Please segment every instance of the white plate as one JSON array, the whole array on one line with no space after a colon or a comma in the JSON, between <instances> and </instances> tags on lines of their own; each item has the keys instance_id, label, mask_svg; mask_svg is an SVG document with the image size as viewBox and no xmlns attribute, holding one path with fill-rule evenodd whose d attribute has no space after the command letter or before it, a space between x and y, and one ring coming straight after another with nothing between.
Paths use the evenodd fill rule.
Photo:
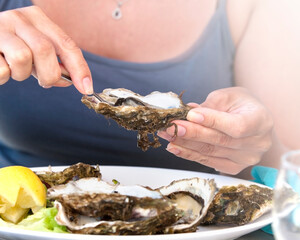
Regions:
<instances>
[{"instance_id":1,"label":"white plate","mask_svg":"<svg viewBox=\"0 0 300 240\"><path fill-rule=\"evenodd\" d=\"M10 228L0 227L0 239L23 240L31 239L32 240L53 240L58 239L67 240L71 239L98 240L134 240L197 240L208 240L206 239L221 240L234 239L241 236L261 228L266 225L270 224L272 220L271 213L267 213L255 221L246 225L233 227L225 226L211 226L199 227L198 232L190 233L158 235L126 236L114 236L92 235L70 234L53 233L22 230ZM234 178L210 174L188 171L176 170L172 170L156 168L130 167L108 166L101 166L100 170L102 174L103 180L110 182L113 178L125 185L137 184L149 186L154 188L169 184L173 180L192 177L213 178L215 179L218 187L226 185L233 185L242 184L249 185L254 183L252 182ZM53 171L60 171L66 167L52 167ZM33 168L34 171L41 170L46 170L46 168Z\"/></svg>"}]
</instances>

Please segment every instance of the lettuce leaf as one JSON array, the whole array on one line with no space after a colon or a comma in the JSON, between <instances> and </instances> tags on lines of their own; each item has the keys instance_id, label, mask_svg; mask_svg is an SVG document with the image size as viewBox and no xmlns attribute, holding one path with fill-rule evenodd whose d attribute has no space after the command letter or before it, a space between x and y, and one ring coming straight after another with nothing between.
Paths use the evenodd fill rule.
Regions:
<instances>
[{"instance_id":1,"label":"lettuce leaf","mask_svg":"<svg viewBox=\"0 0 300 240\"><path fill-rule=\"evenodd\" d=\"M67 233L67 230L65 226L62 226L56 223L55 219L54 219L57 213L57 209L54 207L50 207L52 208L43 208L34 214L28 216L20 222L17 224L6 222L0 218L0 227L10 227L24 229L37 231L52 232L63 233Z\"/></svg>"}]
</instances>

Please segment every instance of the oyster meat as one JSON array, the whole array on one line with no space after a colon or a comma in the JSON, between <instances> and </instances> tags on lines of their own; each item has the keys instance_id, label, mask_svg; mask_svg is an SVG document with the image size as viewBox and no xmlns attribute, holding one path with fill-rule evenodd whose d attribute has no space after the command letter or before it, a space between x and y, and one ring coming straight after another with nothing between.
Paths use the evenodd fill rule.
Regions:
<instances>
[{"instance_id":1,"label":"oyster meat","mask_svg":"<svg viewBox=\"0 0 300 240\"><path fill-rule=\"evenodd\" d=\"M114 120L120 125L128 130L133 130L138 131L137 140L138 138L138 147L145 151L150 147L158 148L160 145L158 138L155 134L157 131L175 125L175 136L177 132L177 126L171 122L177 119L185 119L188 112L191 108L183 103L180 96L172 92L162 93L157 91L153 92L146 96L142 96L129 90L122 88L117 89L106 89L101 93L97 94L104 100L102 101L93 96L83 96L82 101L86 106L93 109L98 113L102 114L106 117ZM153 142L148 138L148 134L153 135Z\"/></svg>"},{"instance_id":2,"label":"oyster meat","mask_svg":"<svg viewBox=\"0 0 300 240\"><path fill-rule=\"evenodd\" d=\"M183 211L183 216L175 223L169 226L164 229L164 233L173 233L194 232L199 225L202 220L206 215L208 208L213 200L216 190L217 190L215 182L213 179L208 180L196 177L195 178L173 181L170 185L159 188L160 193L172 200L173 200L177 208Z\"/></svg>"},{"instance_id":3,"label":"oyster meat","mask_svg":"<svg viewBox=\"0 0 300 240\"><path fill-rule=\"evenodd\" d=\"M270 210L272 206L273 190L269 188L256 185L245 186L241 184L237 186L225 186L220 189L216 195L213 201L209 207L207 214L204 219L202 223L203 225L214 224L220 224L243 225L252 221L253 221L262 215Z\"/></svg>"},{"instance_id":4,"label":"oyster meat","mask_svg":"<svg viewBox=\"0 0 300 240\"><path fill-rule=\"evenodd\" d=\"M96 178L87 178L48 189L48 198L55 201L55 205L58 209L58 213L55 218L58 224L66 226L72 233L127 235L169 233L194 232L205 215L208 207L213 199L216 189L214 180L207 180L199 178L185 179L172 182L170 185L162 187L158 189L154 189L137 185L131 186L118 185L113 185Z\"/></svg>"}]
</instances>

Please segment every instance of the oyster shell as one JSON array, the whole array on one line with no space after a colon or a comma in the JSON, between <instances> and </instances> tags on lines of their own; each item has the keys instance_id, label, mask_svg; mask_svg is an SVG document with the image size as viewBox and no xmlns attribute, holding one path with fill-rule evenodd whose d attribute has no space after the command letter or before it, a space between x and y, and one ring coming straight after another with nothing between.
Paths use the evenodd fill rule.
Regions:
<instances>
[{"instance_id":1,"label":"oyster shell","mask_svg":"<svg viewBox=\"0 0 300 240\"><path fill-rule=\"evenodd\" d=\"M262 215L270 210L272 206L273 190L269 188L256 185L245 186L241 184L237 186L225 186L220 189L216 195L213 201L209 207L207 214L204 219L202 223L203 225L214 224L222 224L243 225L252 221L253 221Z\"/></svg>"},{"instance_id":2,"label":"oyster shell","mask_svg":"<svg viewBox=\"0 0 300 240\"><path fill-rule=\"evenodd\" d=\"M101 175L100 171L99 166L94 167L88 164L80 163L76 163L78 164L71 165L70 167L66 168L62 171L57 172L53 172L49 166L49 171L39 171L35 172L36 174L40 179L46 186L47 187L52 187L58 185L64 184L70 181L78 180L82 178L91 177L96 177L100 179L101 179Z\"/></svg>"},{"instance_id":3,"label":"oyster shell","mask_svg":"<svg viewBox=\"0 0 300 240\"><path fill-rule=\"evenodd\" d=\"M77 233L126 235L167 233L194 232L205 215L208 207L214 196L216 189L214 180L207 180L199 178L184 179L172 182L171 184L154 190L150 188L136 185L134 186L112 185L96 178L87 178L48 189L48 197L55 201L55 205L59 210L56 216L56 220L58 224L66 226L71 232Z\"/></svg>"},{"instance_id":4,"label":"oyster shell","mask_svg":"<svg viewBox=\"0 0 300 240\"><path fill-rule=\"evenodd\" d=\"M212 178L209 180L195 177L195 178L173 181L170 185L159 188L160 193L167 197L175 202L177 208L183 211L183 217L181 218L175 223L170 226L166 227L164 230L165 233L174 233L191 232L196 231L197 227L205 216L207 212L208 208L210 204L213 200L216 190L217 190L215 182Z\"/></svg>"},{"instance_id":5,"label":"oyster shell","mask_svg":"<svg viewBox=\"0 0 300 240\"><path fill-rule=\"evenodd\" d=\"M129 90L122 88L117 89L106 89L101 93L97 94L103 99L103 103L93 96L82 96L82 102L88 107L94 109L97 113L102 114L106 117L115 120L120 125L128 130L133 130L138 131L137 140L138 138L138 147L145 151L150 147L158 148L161 145L158 140L158 138L155 134L158 130L173 126L172 121L178 119L185 119L188 112L191 108L183 103L180 96L172 92L163 93L156 91L146 96L142 96ZM153 136L153 141L151 142L148 137L148 133ZM177 127L175 124L175 136L177 133Z\"/></svg>"},{"instance_id":6,"label":"oyster shell","mask_svg":"<svg viewBox=\"0 0 300 240\"><path fill-rule=\"evenodd\" d=\"M75 233L128 235L126 234L153 234L161 231L167 226L175 222L182 216L182 212L176 208L171 200L165 198L157 191L146 187L138 186L132 186L112 185L100 180L96 178L83 179L63 185L57 186L48 190L49 199L56 200L55 205L58 209L58 213L55 220L61 225L67 226L70 231Z\"/></svg>"},{"instance_id":7,"label":"oyster shell","mask_svg":"<svg viewBox=\"0 0 300 240\"><path fill-rule=\"evenodd\" d=\"M57 202L55 204L58 209L56 220L59 224L67 226L68 230L74 233L89 234L95 234L122 235L147 235L154 234L161 231L164 227L177 221L177 219L181 216L177 209L168 201L163 200L161 201L154 201L157 203L153 203L153 208L157 209L154 214L151 214L153 209L145 210L141 210L141 212L145 212L142 217L125 221L118 220L112 221L102 220L98 218L90 218L82 215L70 214L70 212L65 210L62 204ZM149 213L147 216L145 213Z\"/></svg>"}]
</instances>

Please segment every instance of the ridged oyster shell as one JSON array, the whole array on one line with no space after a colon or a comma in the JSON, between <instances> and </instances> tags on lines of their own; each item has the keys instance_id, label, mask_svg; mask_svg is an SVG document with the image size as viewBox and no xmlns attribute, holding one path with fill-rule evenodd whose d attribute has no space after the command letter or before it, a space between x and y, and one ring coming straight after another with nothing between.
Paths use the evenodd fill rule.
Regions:
<instances>
[{"instance_id":1,"label":"ridged oyster shell","mask_svg":"<svg viewBox=\"0 0 300 240\"><path fill-rule=\"evenodd\" d=\"M94 109L97 113L102 114L106 117L115 120L120 125L128 130L133 130L138 131L137 140L138 138L138 147L145 151L150 147L158 148L161 145L158 140L158 138L155 134L158 130L167 128L167 127L172 126L172 121L178 119L185 119L188 112L191 108L183 103L180 96L172 92L162 93L157 91L153 92L146 96L142 96L129 90L122 88L116 89L105 89L103 92L98 94L104 101L100 101L95 96L83 96L82 101L87 107ZM153 142L149 141L148 134L153 135ZM175 136L177 132L177 126L175 126Z\"/></svg>"},{"instance_id":2,"label":"ridged oyster shell","mask_svg":"<svg viewBox=\"0 0 300 240\"><path fill-rule=\"evenodd\" d=\"M216 189L214 180L207 180L199 178L186 179L175 181L168 185L155 190L137 185L133 186L113 185L96 178L88 178L86 179L81 179L75 182L70 182L65 185L56 186L48 190L48 197L56 201L55 204L59 211L56 217L56 221L61 225L67 226L70 231L76 233L126 235L168 233L190 232L195 231L200 222L205 215L208 207L214 196Z\"/></svg>"},{"instance_id":3,"label":"ridged oyster shell","mask_svg":"<svg viewBox=\"0 0 300 240\"><path fill-rule=\"evenodd\" d=\"M247 223L251 222L258 218L262 215L267 212L272 208L273 196L273 190L269 188L265 187L261 187L257 185L253 185L247 186L241 184L237 186L224 186L219 190L215 196L213 201L209 207L207 214L204 219L202 225L218 224L243 225Z\"/></svg>"},{"instance_id":4,"label":"ridged oyster shell","mask_svg":"<svg viewBox=\"0 0 300 240\"><path fill-rule=\"evenodd\" d=\"M81 179L81 178L94 177L101 179L102 176L100 172L99 166L94 167L88 164L82 163L80 162L78 163L70 166L66 168L62 171L56 172L52 171L50 165L48 171L39 171L35 172L36 174L40 179L46 186L47 187L52 187L58 185L64 184L68 182L73 180L73 181Z\"/></svg>"},{"instance_id":5,"label":"ridged oyster shell","mask_svg":"<svg viewBox=\"0 0 300 240\"><path fill-rule=\"evenodd\" d=\"M134 186L113 185L96 178L81 179L75 182L71 181L65 185L56 186L48 190L48 198L55 200L55 204L59 211L56 217L56 221L61 225L67 226L68 230L74 233L127 235L130 234L153 234L161 231L167 226L177 221L181 216L181 211L176 208L171 200L164 198L160 192L149 188L136 185Z\"/></svg>"},{"instance_id":6,"label":"ridged oyster shell","mask_svg":"<svg viewBox=\"0 0 300 240\"><path fill-rule=\"evenodd\" d=\"M195 177L195 178L173 181L170 185L159 188L160 193L172 200L176 203L176 207L184 212L184 216L175 223L170 226L166 227L164 231L166 233L174 233L191 232L196 231L197 226L198 226L206 215L208 208L213 200L217 189L214 179L209 180Z\"/></svg>"}]
</instances>

